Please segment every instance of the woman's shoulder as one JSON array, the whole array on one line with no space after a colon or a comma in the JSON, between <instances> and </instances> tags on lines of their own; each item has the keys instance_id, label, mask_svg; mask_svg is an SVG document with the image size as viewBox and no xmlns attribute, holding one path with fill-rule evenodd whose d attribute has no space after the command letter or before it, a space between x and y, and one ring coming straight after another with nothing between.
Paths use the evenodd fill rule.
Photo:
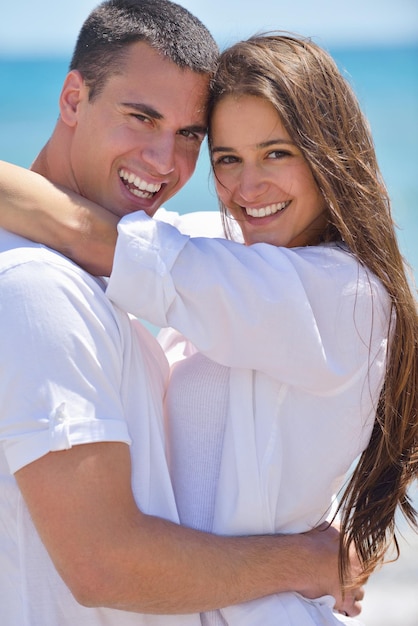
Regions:
<instances>
[{"instance_id":1,"label":"woman's shoulder","mask_svg":"<svg viewBox=\"0 0 418 626\"><path fill-rule=\"evenodd\" d=\"M194 237L224 238L224 233L222 219L218 211L198 211L182 214L161 208L156 212L155 219L173 225L182 233Z\"/></svg>"}]
</instances>

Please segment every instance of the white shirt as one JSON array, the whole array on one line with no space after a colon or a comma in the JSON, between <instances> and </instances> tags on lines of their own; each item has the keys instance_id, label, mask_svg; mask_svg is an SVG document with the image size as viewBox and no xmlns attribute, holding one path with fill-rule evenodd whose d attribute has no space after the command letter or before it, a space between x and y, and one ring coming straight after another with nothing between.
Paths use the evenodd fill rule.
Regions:
<instances>
[{"instance_id":1,"label":"white shirt","mask_svg":"<svg viewBox=\"0 0 418 626\"><path fill-rule=\"evenodd\" d=\"M162 399L168 376L168 364L155 338L139 324L132 321L105 297L103 284L57 253L0 230L0 372L0 624L6 626L137 626L143 624L199 624L199 616L146 616L112 609L83 607L77 603L58 574L35 529L14 477L14 472L50 451L65 450L77 444L104 441L124 442L131 445L133 494L139 507L147 513L178 521L166 460L162 413Z\"/></svg>"},{"instance_id":2,"label":"white shirt","mask_svg":"<svg viewBox=\"0 0 418 626\"><path fill-rule=\"evenodd\" d=\"M368 443L385 368L390 302L380 282L360 265L344 247L333 244L307 248L285 249L262 244L247 247L220 239L213 240L183 236L173 227L137 214L121 221L114 268L106 293L121 306L157 325L175 327L205 356L229 368L229 401L213 525L215 532L234 534L306 531L324 520L351 464ZM309 602L292 593L280 595L223 611L229 624L251 624L251 610L255 610L259 624L334 624L345 620L332 614L330 598ZM170 341L177 358L191 347L173 336Z\"/></svg>"}]
</instances>

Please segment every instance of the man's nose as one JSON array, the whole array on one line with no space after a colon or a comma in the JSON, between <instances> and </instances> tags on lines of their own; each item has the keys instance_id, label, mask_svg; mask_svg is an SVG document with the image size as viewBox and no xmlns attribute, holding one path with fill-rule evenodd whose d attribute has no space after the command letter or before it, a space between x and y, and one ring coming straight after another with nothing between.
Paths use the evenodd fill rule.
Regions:
<instances>
[{"instance_id":1,"label":"man's nose","mask_svg":"<svg viewBox=\"0 0 418 626\"><path fill-rule=\"evenodd\" d=\"M152 171L150 172L161 176L165 176L171 173L175 167L175 157L176 135L171 133L162 133L158 136L154 135L152 139L142 152L143 158Z\"/></svg>"}]
</instances>

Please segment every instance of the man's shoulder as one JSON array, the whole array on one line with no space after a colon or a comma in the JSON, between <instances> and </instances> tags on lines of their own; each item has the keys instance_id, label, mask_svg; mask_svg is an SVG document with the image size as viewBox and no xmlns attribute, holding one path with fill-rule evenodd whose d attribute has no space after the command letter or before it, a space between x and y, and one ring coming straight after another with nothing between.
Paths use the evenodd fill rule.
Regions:
<instances>
[{"instance_id":1,"label":"man's shoulder","mask_svg":"<svg viewBox=\"0 0 418 626\"><path fill-rule=\"evenodd\" d=\"M58 252L41 244L32 241L1 229L0 230L0 272L4 273L5 271L19 268L30 273L39 273L39 276L44 276L47 268L55 269L58 277L60 271L76 275L83 278L88 277L95 279L84 270L69 259ZM44 266L45 272L39 272L41 266Z\"/></svg>"},{"instance_id":2,"label":"man's shoulder","mask_svg":"<svg viewBox=\"0 0 418 626\"><path fill-rule=\"evenodd\" d=\"M41 244L33 242L25 238L0 228L0 250L2 263L4 263L4 259L17 256L20 250L32 250L34 251L42 248Z\"/></svg>"},{"instance_id":3,"label":"man's shoulder","mask_svg":"<svg viewBox=\"0 0 418 626\"><path fill-rule=\"evenodd\" d=\"M26 302L33 300L34 307L38 297L44 302L47 292L49 302L63 294L62 301L75 298L79 302L88 302L94 299L98 304L102 301L108 302L104 292L105 288L104 281L89 274L80 267L56 251L18 236L0 230L0 275L2 291L12 298L24 296Z\"/></svg>"},{"instance_id":4,"label":"man's shoulder","mask_svg":"<svg viewBox=\"0 0 418 626\"><path fill-rule=\"evenodd\" d=\"M52 263L54 258L62 257L59 253L40 244L10 232L0 229L0 265L2 269L8 266L23 264L32 260L50 259Z\"/></svg>"}]
</instances>

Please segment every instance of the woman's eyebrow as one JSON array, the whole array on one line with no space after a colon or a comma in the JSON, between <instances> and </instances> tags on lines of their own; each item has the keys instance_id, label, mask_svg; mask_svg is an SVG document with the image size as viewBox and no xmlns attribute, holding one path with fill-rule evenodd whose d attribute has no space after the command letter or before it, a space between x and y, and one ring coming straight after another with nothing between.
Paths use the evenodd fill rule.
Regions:
<instances>
[{"instance_id":1,"label":"woman's eyebrow","mask_svg":"<svg viewBox=\"0 0 418 626\"><path fill-rule=\"evenodd\" d=\"M294 145L292 141L290 140L278 138L279 139L271 139L267 141L256 144L256 148L265 148L269 147L273 145ZM237 150L233 147L221 146L212 146L212 153L219 152L234 152Z\"/></svg>"},{"instance_id":2,"label":"woman's eyebrow","mask_svg":"<svg viewBox=\"0 0 418 626\"><path fill-rule=\"evenodd\" d=\"M273 139L257 144L257 148L264 148L269 147L273 145L293 145L293 143L290 139L276 138L278 139Z\"/></svg>"}]
</instances>

